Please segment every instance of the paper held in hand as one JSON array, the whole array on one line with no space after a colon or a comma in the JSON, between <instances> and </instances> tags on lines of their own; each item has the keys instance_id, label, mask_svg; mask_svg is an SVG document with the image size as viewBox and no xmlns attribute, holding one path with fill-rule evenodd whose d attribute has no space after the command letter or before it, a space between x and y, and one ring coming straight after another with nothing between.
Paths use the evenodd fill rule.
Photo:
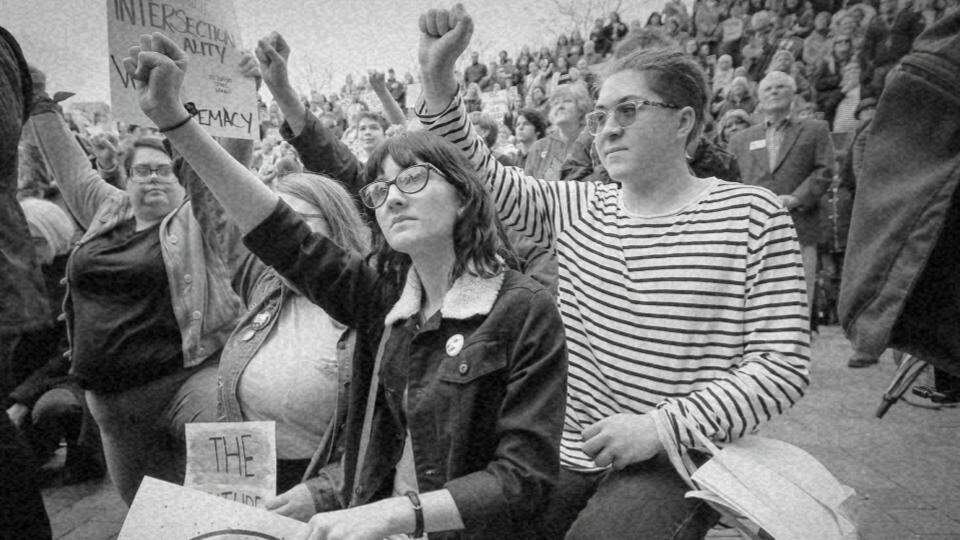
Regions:
<instances>
[{"instance_id":1,"label":"paper held in hand","mask_svg":"<svg viewBox=\"0 0 960 540\"><path fill-rule=\"evenodd\" d=\"M129 124L152 126L152 122L140 110L137 93L132 80L125 70L122 61L131 46L139 44L141 35L159 32L173 40L190 57L180 98L184 102L193 102L198 110L196 121L212 135L245 139L259 139L259 121L255 81L242 75L239 66L241 55L241 40L232 0L157 0L146 2L139 0L106 0L107 8L108 56L112 112L115 118Z\"/></svg>"},{"instance_id":2,"label":"paper held in hand","mask_svg":"<svg viewBox=\"0 0 960 540\"><path fill-rule=\"evenodd\" d=\"M685 495L706 500L728 517L739 518L740 529L755 536L759 528L777 540L852 540L858 538L854 520L848 511L848 505L855 493L853 489L840 483L820 462L800 448L778 440L749 435L719 448L686 420L664 410L655 416L659 435L674 467L693 489ZM713 456L698 468L678 442L678 429L687 430L700 449L704 449Z\"/></svg>"},{"instance_id":3,"label":"paper held in hand","mask_svg":"<svg viewBox=\"0 0 960 540\"><path fill-rule=\"evenodd\" d=\"M246 506L211 495L145 476L129 510L117 540L167 540L172 539L195 540L205 539L258 540L289 540L306 538L309 533L309 526L304 523L263 510Z\"/></svg>"},{"instance_id":4,"label":"paper held in hand","mask_svg":"<svg viewBox=\"0 0 960 540\"><path fill-rule=\"evenodd\" d=\"M276 465L276 432L275 421L249 422L189 423L185 425L186 451L186 471L184 485L224 498L250 506L263 507L265 500L276 495L277 470Z\"/></svg>"}]
</instances>

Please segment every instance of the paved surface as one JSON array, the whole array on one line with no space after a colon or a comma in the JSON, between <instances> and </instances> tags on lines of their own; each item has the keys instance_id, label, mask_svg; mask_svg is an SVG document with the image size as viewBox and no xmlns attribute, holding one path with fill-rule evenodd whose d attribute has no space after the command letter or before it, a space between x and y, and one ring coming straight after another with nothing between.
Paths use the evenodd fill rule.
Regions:
<instances>
[{"instance_id":1,"label":"paved surface","mask_svg":"<svg viewBox=\"0 0 960 540\"><path fill-rule=\"evenodd\" d=\"M813 383L807 395L796 408L764 427L763 434L798 445L822 461L839 479L857 490L861 536L867 540L960 539L960 409L928 410L901 403L895 404L882 421L873 417L875 409L894 372L893 362L889 354L884 355L879 366L857 370L844 367L851 349L837 327L826 327L815 341L812 374ZM52 523L55 538L74 540L115 539L123 520L126 508L106 480L45 490L43 494ZM728 532L715 532L709 538L731 538L736 536Z\"/></svg>"}]
</instances>

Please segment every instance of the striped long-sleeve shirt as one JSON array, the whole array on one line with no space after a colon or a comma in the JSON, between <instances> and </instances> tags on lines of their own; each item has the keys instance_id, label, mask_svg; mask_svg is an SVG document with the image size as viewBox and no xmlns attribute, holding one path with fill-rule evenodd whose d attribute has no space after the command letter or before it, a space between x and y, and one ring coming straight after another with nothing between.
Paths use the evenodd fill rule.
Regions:
<instances>
[{"instance_id":1,"label":"striped long-sleeve shirt","mask_svg":"<svg viewBox=\"0 0 960 540\"><path fill-rule=\"evenodd\" d=\"M716 441L728 441L740 437L797 402L809 382L809 336L805 286L798 241L790 216L774 194L762 188L705 178L701 196L674 214L636 217L624 210L619 185L577 182L548 182L524 176L522 169L501 166L476 135L457 96L441 113L430 113L422 103L417 111L424 126L457 146L486 181L503 223L555 250L559 264L559 305L568 341L569 373L565 425L560 451L563 467L575 470L599 469L583 449L582 429L616 413L644 414L662 408L685 417ZM689 434L680 434L681 441L689 444Z\"/></svg>"}]
</instances>

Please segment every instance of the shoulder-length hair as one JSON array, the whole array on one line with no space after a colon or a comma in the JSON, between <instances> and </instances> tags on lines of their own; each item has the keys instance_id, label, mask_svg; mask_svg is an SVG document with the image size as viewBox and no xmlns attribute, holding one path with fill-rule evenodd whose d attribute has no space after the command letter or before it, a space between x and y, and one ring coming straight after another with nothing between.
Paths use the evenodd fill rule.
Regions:
<instances>
[{"instance_id":1,"label":"shoulder-length hair","mask_svg":"<svg viewBox=\"0 0 960 540\"><path fill-rule=\"evenodd\" d=\"M387 139L373 151L366 163L365 174L368 184L382 176L382 162L389 156L401 169L420 163L429 163L437 168L455 189L461 202L461 209L454 223L453 244L455 259L451 277L451 282L467 272L482 277L492 277L504 271L506 266L516 266L516 256L495 213L493 201L469 162L454 145L435 135L424 131L406 133ZM393 250L387 243L378 226L374 233L374 250L376 257L376 267L388 286L401 287L411 264L410 256Z\"/></svg>"},{"instance_id":2,"label":"shoulder-length hair","mask_svg":"<svg viewBox=\"0 0 960 540\"><path fill-rule=\"evenodd\" d=\"M274 187L277 192L293 196L318 208L323 215L328 229L330 239L343 249L361 255L367 255L370 250L370 232L359 212L352 197L340 183L325 176L309 173L292 173L278 178Z\"/></svg>"}]
</instances>

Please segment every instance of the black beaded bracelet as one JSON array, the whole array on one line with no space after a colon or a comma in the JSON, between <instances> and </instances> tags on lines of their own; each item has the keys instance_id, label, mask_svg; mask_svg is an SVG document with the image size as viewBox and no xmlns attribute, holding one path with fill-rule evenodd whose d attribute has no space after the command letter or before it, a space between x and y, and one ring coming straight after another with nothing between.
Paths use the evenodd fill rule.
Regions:
<instances>
[{"instance_id":1,"label":"black beaded bracelet","mask_svg":"<svg viewBox=\"0 0 960 540\"><path fill-rule=\"evenodd\" d=\"M190 121L190 119L197 115L199 111L198 110L193 102L188 102L183 105L188 115L185 119L171 126L159 129L158 132L161 133L166 133L177 129L181 127Z\"/></svg>"},{"instance_id":2,"label":"black beaded bracelet","mask_svg":"<svg viewBox=\"0 0 960 540\"><path fill-rule=\"evenodd\" d=\"M411 500L415 514L415 529L411 537L415 539L421 538L424 534L424 517L420 500L417 493L413 491L409 491L404 494Z\"/></svg>"}]
</instances>

